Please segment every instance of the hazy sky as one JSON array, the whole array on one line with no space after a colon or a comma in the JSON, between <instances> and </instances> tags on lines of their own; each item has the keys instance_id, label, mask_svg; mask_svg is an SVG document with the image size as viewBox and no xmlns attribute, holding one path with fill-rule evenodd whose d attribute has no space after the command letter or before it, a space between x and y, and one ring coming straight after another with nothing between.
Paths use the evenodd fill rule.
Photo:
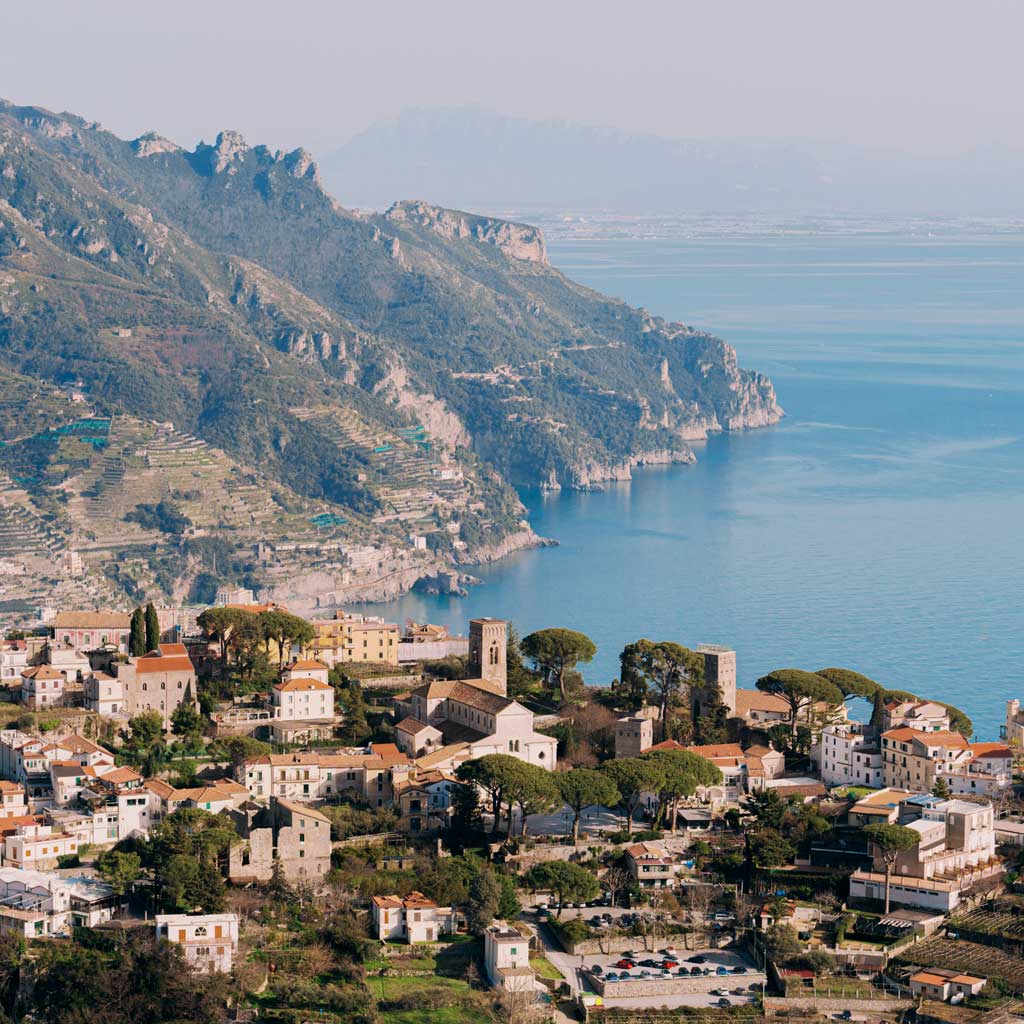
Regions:
<instances>
[{"instance_id":1,"label":"hazy sky","mask_svg":"<svg viewBox=\"0 0 1024 1024\"><path fill-rule=\"evenodd\" d=\"M1024 4L991 0L697 0L585 0L544 0L315 3L298 0L173 0L169 3L39 0L35 4L4 3L0 9L0 97L80 113L127 137L153 128L183 144L212 138L221 127L237 128L252 142L326 152L372 122L414 105L476 103L518 116L563 118L642 132L688 136L799 137L857 142L925 152L950 152L990 143L1022 148Z\"/></svg>"}]
</instances>

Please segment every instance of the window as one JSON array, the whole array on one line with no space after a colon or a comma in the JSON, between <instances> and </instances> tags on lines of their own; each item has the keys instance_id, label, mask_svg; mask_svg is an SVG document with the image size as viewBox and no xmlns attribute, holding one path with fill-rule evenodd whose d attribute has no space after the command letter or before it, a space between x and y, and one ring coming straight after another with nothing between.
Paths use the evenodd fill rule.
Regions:
<instances>
[{"instance_id":1,"label":"window","mask_svg":"<svg viewBox=\"0 0 1024 1024\"><path fill-rule=\"evenodd\" d=\"M207 937L208 932L206 927L198 924L195 928L195 938L203 938Z\"/></svg>"}]
</instances>

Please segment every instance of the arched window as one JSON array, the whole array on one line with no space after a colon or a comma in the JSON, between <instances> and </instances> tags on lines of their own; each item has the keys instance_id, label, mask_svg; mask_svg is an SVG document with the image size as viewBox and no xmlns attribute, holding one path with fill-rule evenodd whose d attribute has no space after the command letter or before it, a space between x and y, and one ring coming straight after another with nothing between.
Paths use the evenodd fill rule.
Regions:
<instances>
[{"instance_id":1,"label":"arched window","mask_svg":"<svg viewBox=\"0 0 1024 1024\"><path fill-rule=\"evenodd\" d=\"M195 929L195 937L200 938L207 937L208 933L206 926L198 925Z\"/></svg>"},{"instance_id":2,"label":"arched window","mask_svg":"<svg viewBox=\"0 0 1024 1024\"><path fill-rule=\"evenodd\" d=\"M497 644L492 644L489 654L489 661L491 666L497 666L499 662L499 649Z\"/></svg>"},{"instance_id":3,"label":"arched window","mask_svg":"<svg viewBox=\"0 0 1024 1024\"><path fill-rule=\"evenodd\" d=\"M144 681L142 685L142 690L145 691L147 690L147 685Z\"/></svg>"},{"instance_id":4,"label":"arched window","mask_svg":"<svg viewBox=\"0 0 1024 1024\"><path fill-rule=\"evenodd\" d=\"M538 755L539 760L543 760L545 758L545 754L544 751L540 751L539 750Z\"/></svg>"}]
</instances>

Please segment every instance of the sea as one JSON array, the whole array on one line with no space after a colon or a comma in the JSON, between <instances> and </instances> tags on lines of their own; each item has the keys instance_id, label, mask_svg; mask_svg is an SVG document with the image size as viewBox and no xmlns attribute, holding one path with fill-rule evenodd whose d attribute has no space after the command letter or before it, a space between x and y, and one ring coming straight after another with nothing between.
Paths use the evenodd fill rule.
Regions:
<instances>
[{"instance_id":1,"label":"sea","mask_svg":"<svg viewBox=\"0 0 1024 1024\"><path fill-rule=\"evenodd\" d=\"M696 447L697 465L637 470L633 480L590 493L522 491L534 530L559 542L557 547L524 551L496 564L468 569L484 581L463 598L416 595L363 609L398 620L432 621L464 633L469 617L510 618L521 634L552 625L582 630L597 644L597 656L581 669L588 684L607 684L618 675L618 652L636 638L731 645L737 652L740 687L775 668L847 666L892 687L954 703L971 715L978 739L997 739L1008 699L1024 692L1024 224L950 221L874 222L855 218L753 223L737 218L636 218L573 214L542 218L553 264L576 280L660 315L718 333L737 348L741 364L769 374L787 417L772 428L715 436Z\"/></svg>"}]
</instances>

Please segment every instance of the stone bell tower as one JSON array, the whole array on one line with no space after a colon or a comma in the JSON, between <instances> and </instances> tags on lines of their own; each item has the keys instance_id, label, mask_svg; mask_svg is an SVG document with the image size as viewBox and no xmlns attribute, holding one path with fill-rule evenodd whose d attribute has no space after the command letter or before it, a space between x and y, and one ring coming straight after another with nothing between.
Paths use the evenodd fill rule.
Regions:
<instances>
[{"instance_id":1,"label":"stone bell tower","mask_svg":"<svg viewBox=\"0 0 1024 1024\"><path fill-rule=\"evenodd\" d=\"M507 692L507 673L506 662L508 625L506 621L488 618L470 620L468 680L480 679L489 684L487 688L504 696Z\"/></svg>"}]
</instances>

